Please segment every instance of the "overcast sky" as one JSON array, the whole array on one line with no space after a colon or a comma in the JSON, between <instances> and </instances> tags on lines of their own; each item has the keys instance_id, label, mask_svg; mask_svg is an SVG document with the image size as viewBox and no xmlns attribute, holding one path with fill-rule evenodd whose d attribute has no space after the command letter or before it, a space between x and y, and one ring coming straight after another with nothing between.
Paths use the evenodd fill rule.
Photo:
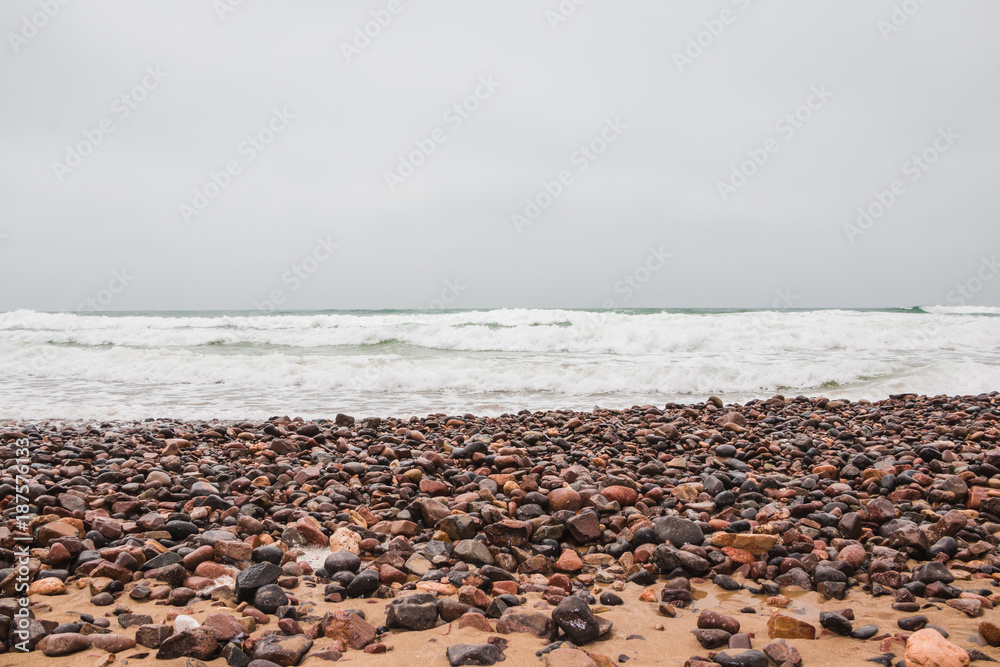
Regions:
<instances>
[{"instance_id":1,"label":"overcast sky","mask_svg":"<svg viewBox=\"0 0 1000 667\"><path fill-rule=\"evenodd\" d=\"M285 309L480 307L867 307L945 304L1000 305L1000 280L991 262L1000 251L1000 50L997 0L934 2L874 0L631 0L406 1L123 0L3 0L0 14L0 309L73 310L88 302L112 310L268 308L272 297ZM880 216L858 222L860 207Z\"/></svg>"}]
</instances>

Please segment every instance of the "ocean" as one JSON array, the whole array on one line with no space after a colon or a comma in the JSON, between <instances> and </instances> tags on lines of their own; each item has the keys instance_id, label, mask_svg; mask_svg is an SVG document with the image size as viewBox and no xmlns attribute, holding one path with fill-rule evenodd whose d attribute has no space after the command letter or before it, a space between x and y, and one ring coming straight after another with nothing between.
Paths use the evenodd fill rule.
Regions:
<instances>
[{"instance_id":1,"label":"ocean","mask_svg":"<svg viewBox=\"0 0 1000 667\"><path fill-rule=\"evenodd\" d=\"M430 312L402 311L244 312L46 313L22 310L0 313L0 420L129 420L149 418L256 420L283 415L330 419L340 412L357 416L422 416L433 413L491 415L527 410L623 408L635 405L699 402L714 394L729 403L782 394L877 400L896 393L973 394L1000 389L1000 308L931 306L888 310L641 310L607 311L516 309Z\"/></svg>"}]
</instances>

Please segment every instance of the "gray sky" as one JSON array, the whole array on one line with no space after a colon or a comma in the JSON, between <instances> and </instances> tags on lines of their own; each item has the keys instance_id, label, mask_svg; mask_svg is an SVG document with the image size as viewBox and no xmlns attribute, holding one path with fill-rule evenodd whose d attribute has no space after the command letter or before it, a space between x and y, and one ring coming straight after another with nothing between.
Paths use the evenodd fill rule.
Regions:
<instances>
[{"instance_id":1,"label":"gray sky","mask_svg":"<svg viewBox=\"0 0 1000 667\"><path fill-rule=\"evenodd\" d=\"M865 307L940 304L1000 305L999 255L1000 43L994 38L1000 7L995 0L682 1L542 0L467 1L136 0L3 0L0 17L0 309L228 309L279 308L578 307ZM859 206L881 216L858 224ZM412 174L400 166L418 147Z\"/></svg>"}]
</instances>

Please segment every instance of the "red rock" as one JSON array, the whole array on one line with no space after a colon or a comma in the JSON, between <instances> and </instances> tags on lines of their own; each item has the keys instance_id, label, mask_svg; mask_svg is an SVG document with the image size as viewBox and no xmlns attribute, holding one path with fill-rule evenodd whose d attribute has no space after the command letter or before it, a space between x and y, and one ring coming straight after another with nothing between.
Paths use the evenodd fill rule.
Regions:
<instances>
[{"instance_id":1,"label":"red rock","mask_svg":"<svg viewBox=\"0 0 1000 667\"><path fill-rule=\"evenodd\" d=\"M563 572L568 572L572 573L577 572L583 569L583 562L577 553L574 549L564 549L554 565L554 569Z\"/></svg>"},{"instance_id":2,"label":"red rock","mask_svg":"<svg viewBox=\"0 0 1000 667\"><path fill-rule=\"evenodd\" d=\"M208 578L213 580L223 576L231 576L235 577L236 573L233 568L211 561L206 561L201 563L196 567L194 572L196 576Z\"/></svg>"},{"instance_id":3,"label":"red rock","mask_svg":"<svg viewBox=\"0 0 1000 667\"><path fill-rule=\"evenodd\" d=\"M549 508L550 512L562 510L576 511L582 508L583 502L579 493L570 487L564 487L551 490L548 494Z\"/></svg>"},{"instance_id":4,"label":"red rock","mask_svg":"<svg viewBox=\"0 0 1000 667\"><path fill-rule=\"evenodd\" d=\"M303 517L296 522L293 527L306 538L309 543L314 546L328 546L330 538L325 535L315 519L311 517Z\"/></svg>"},{"instance_id":5,"label":"red rock","mask_svg":"<svg viewBox=\"0 0 1000 667\"><path fill-rule=\"evenodd\" d=\"M934 629L926 628L913 633L906 641L905 659L907 667L964 667L970 664L970 658L967 652L950 642Z\"/></svg>"},{"instance_id":6,"label":"red rock","mask_svg":"<svg viewBox=\"0 0 1000 667\"><path fill-rule=\"evenodd\" d=\"M518 583L514 581L495 581L492 585L492 593L494 596L504 594L518 595Z\"/></svg>"},{"instance_id":7,"label":"red rock","mask_svg":"<svg viewBox=\"0 0 1000 667\"><path fill-rule=\"evenodd\" d=\"M571 580L565 574L553 574L549 580L549 585L555 587L561 588L568 593L572 592L573 589Z\"/></svg>"},{"instance_id":8,"label":"red rock","mask_svg":"<svg viewBox=\"0 0 1000 667\"><path fill-rule=\"evenodd\" d=\"M491 602L490 597L483 591L477 587L465 585L460 588L458 593L460 602L485 610Z\"/></svg>"},{"instance_id":9,"label":"red rock","mask_svg":"<svg viewBox=\"0 0 1000 667\"><path fill-rule=\"evenodd\" d=\"M489 622L484 615L470 612L462 615L459 619L459 628L473 627L484 632L490 633L494 631Z\"/></svg>"},{"instance_id":10,"label":"red rock","mask_svg":"<svg viewBox=\"0 0 1000 667\"><path fill-rule=\"evenodd\" d=\"M816 639L816 628L812 625L806 622L779 613L772 615L767 624L770 638L775 639L779 638L792 639Z\"/></svg>"},{"instance_id":11,"label":"red rock","mask_svg":"<svg viewBox=\"0 0 1000 667\"><path fill-rule=\"evenodd\" d=\"M227 613L217 613L207 616L201 626L208 629L215 635L219 641L228 642L241 634L245 635L249 635L246 628L239 620Z\"/></svg>"},{"instance_id":12,"label":"red rock","mask_svg":"<svg viewBox=\"0 0 1000 667\"><path fill-rule=\"evenodd\" d=\"M383 563L379 569L379 575L381 583L386 585L390 585L394 583L405 584L408 578L407 574L388 564L389 563Z\"/></svg>"},{"instance_id":13,"label":"red rock","mask_svg":"<svg viewBox=\"0 0 1000 667\"><path fill-rule=\"evenodd\" d=\"M601 493L611 502L618 502L621 507L634 506L638 498L638 493L633 489L623 486L616 485L604 488Z\"/></svg>"},{"instance_id":14,"label":"red rock","mask_svg":"<svg viewBox=\"0 0 1000 667\"><path fill-rule=\"evenodd\" d=\"M449 486L443 482L426 478L420 480L419 485L420 491L432 497L439 496L446 496L449 492Z\"/></svg>"}]
</instances>

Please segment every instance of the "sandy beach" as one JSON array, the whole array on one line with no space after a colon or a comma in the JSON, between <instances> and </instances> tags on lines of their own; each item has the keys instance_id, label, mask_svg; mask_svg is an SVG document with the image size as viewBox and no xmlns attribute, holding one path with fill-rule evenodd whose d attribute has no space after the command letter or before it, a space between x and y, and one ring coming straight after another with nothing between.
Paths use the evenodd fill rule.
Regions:
<instances>
[{"instance_id":1,"label":"sandy beach","mask_svg":"<svg viewBox=\"0 0 1000 667\"><path fill-rule=\"evenodd\" d=\"M948 665L1000 658L999 596L1000 452L997 447L1000 398L996 393L954 397L901 395L877 402L782 397L729 405L713 398L704 403L583 412L555 411L484 417L443 414L407 419L349 417L307 421L279 417L263 422L43 422L2 424L0 453L11 462L0 482L7 522L1 530L4 595L0 619L8 627L2 665L198 665L319 665L332 660L364 665L430 664L658 665L881 664ZM21 564L29 570L30 595L16 594ZM465 661L453 646L470 645ZM16 550L30 536L29 556Z\"/></svg>"}]
</instances>

